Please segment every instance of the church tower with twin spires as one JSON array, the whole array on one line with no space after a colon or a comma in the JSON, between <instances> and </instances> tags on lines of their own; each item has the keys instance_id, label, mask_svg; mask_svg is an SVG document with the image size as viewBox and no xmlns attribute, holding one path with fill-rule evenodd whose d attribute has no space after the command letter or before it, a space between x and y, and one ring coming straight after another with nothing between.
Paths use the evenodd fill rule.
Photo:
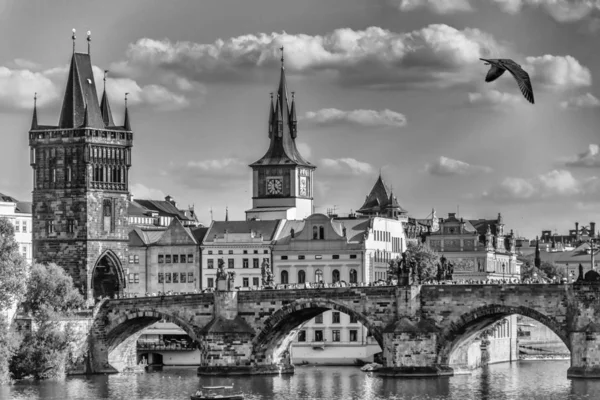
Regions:
<instances>
[{"instance_id":1,"label":"church tower with twin spires","mask_svg":"<svg viewBox=\"0 0 600 400\"><path fill-rule=\"evenodd\" d=\"M88 300L121 294L126 284L125 273L128 238L128 204L129 190L128 179L133 138L125 99L125 113L123 125L114 124L106 88L99 103L90 54L91 35L88 31L88 54L75 52L75 30L73 30L73 51L58 125L54 126L38 124L37 111L35 100L31 128L29 132L30 162L33 172L32 226L33 244L33 258L39 263L55 263L65 269L73 279L74 283Z\"/></svg>"},{"instance_id":2,"label":"church tower with twin spires","mask_svg":"<svg viewBox=\"0 0 600 400\"><path fill-rule=\"evenodd\" d=\"M253 171L253 186L252 209L246 211L246 219L269 220L284 218L294 220L304 219L313 213L313 177L316 167L301 156L296 145L297 129L296 105L293 91L289 100L285 74L283 48L281 48L282 53L279 85L275 100L272 94L269 109L268 135L270 142L269 148L263 157L250 165Z\"/></svg>"}]
</instances>

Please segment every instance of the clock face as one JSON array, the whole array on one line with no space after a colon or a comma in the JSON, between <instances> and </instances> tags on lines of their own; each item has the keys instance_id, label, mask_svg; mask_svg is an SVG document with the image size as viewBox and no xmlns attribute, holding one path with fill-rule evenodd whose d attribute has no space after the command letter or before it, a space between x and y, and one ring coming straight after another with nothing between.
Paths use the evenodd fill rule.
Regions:
<instances>
[{"instance_id":1,"label":"clock face","mask_svg":"<svg viewBox=\"0 0 600 400\"><path fill-rule=\"evenodd\" d=\"M267 189L267 193L271 195L282 194L282 179L280 178L267 178L267 183L266 181Z\"/></svg>"},{"instance_id":2,"label":"clock face","mask_svg":"<svg viewBox=\"0 0 600 400\"><path fill-rule=\"evenodd\" d=\"M300 195L303 196L307 196L307 191L308 193L307 186L307 179L305 176L301 176L299 182Z\"/></svg>"}]
</instances>

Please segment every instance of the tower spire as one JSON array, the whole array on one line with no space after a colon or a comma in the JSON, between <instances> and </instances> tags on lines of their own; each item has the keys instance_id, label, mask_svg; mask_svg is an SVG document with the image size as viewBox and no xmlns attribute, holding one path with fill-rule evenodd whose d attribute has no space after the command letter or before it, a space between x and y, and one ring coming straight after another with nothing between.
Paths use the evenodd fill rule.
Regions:
<instances>
[{"instance_id":1,"label":"tower spire","mask_svg":"<svg viewBox=\"0 0 600 400\"><path fill-rule=\"evenodd\" d=\"M225 221L228 221L228 206L226 206Z\"/></svg>"},{"instance_id":2,"label":"tower spire","mask_svg":"<svg viewBox=\"0 0 600 400\"><path fill-rule=\"evenodd\" d=\"M124 124L123 126L125 130L130 131L131 131L130 121L129 116L127 104L127 95L130 93L126 92L128 93L125 93L125 109Z\"/></svg>"},{"instance_id":3,"label":"tower spire","mask_svg":"<svg viewBox=\"0 0 600 400\"><path fill-rule=\"evenodd\" d=\"M88 55L92 53L90 52L91 48L91 31L88 30L87 33L87 41L88 51Z\"/></svg>"},{"instance_id":4,"label":"tower spire","mask_svg":"<svg viewBox=\"0 0 600 400\"><path fill-rule=\"evenodd\" d=\"M275 110L273 104L273 92L270 92L269 116L268 136L270 140L273 136L274 130L275 114Z\"/></svg>"},{"instance_id":5,"label":"tower spire","mask_svg":"<svg viewBox=\"0 0 600 400\"><path fill-rule=\"evenodd\" d=\"M76 34L76 30L74 27L72 30L72 41L73 55L75 52L75 46Z\"/></svg>"},{"instance_id":6,"label":"tower spire","mask_svg":"<svg viewBox=\"0 0 600 400\"><path fill-rule=\"evenodd\" d=\"M31 126L31 130L33 130L38 129L37 114L37 92L35 92L34 95L34 106L32 120Z\"/></svg>"},{"instance_id":7,"label":"tower spire","mask_svg":"<svg viewBox=\"0 0 600 400\"><path fill-rule=\"evenodd\" d=\"M295 96L295 92L292 91L292 99L290 115L290 124L291 135L294 140L297 136L297 119L296 115Z\"/></svg>"},{"instance_id":8,"label":"tower spire","mask_svg":"<svg viewBox=\"0 0 600 400\"><path fill-rule=\"evenodd\" d=\"M112 116L112 114L106 90L106 81L108 70L105 70L103 79L104 87L103 93L100 106L101 109L102 119L106 127L113 126L115 125Z\"/></svg>"}]
</instances>

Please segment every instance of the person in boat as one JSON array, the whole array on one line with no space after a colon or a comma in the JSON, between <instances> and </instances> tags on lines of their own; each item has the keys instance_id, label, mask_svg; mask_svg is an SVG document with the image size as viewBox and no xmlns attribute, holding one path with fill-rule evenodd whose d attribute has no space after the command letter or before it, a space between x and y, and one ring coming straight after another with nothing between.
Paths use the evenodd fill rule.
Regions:
<instances>
[{"instance_id":1,"label":"person in boat","mask_svg":"<svg viewBox=\"0 0 600 400\"><path fill-rule=\"evenodd\" d=\"M199 397L203 396L203 392L201 390L197 390L197 393L196 391L195 396L199 396Z\"/></svg>"}]
</instances>

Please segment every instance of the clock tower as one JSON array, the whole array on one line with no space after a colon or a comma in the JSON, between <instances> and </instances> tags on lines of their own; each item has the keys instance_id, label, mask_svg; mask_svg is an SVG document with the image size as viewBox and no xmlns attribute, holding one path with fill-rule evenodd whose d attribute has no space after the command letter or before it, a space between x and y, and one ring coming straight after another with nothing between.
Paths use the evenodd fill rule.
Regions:
<instances>
[{"instance_id":1,"label":"clock tower","mask_svg":"<svg viewBox=\"0 0 600 400\"><path fill-rule=\"evenodd\" d=\"M250 165L253 171L253 186L252 209L246 211L246 220L257 219L265 220L280 219L304 219L313 213L313 175L316 167L302 157L296 146L297 130L296 105L293 91L291 101L288 96L284 65L283 48L282 53L279 88L275 100L272 94L269 106L269 113L268 136L270 140L269 148L263 157Z\"/></svg>"}]
</instances>

